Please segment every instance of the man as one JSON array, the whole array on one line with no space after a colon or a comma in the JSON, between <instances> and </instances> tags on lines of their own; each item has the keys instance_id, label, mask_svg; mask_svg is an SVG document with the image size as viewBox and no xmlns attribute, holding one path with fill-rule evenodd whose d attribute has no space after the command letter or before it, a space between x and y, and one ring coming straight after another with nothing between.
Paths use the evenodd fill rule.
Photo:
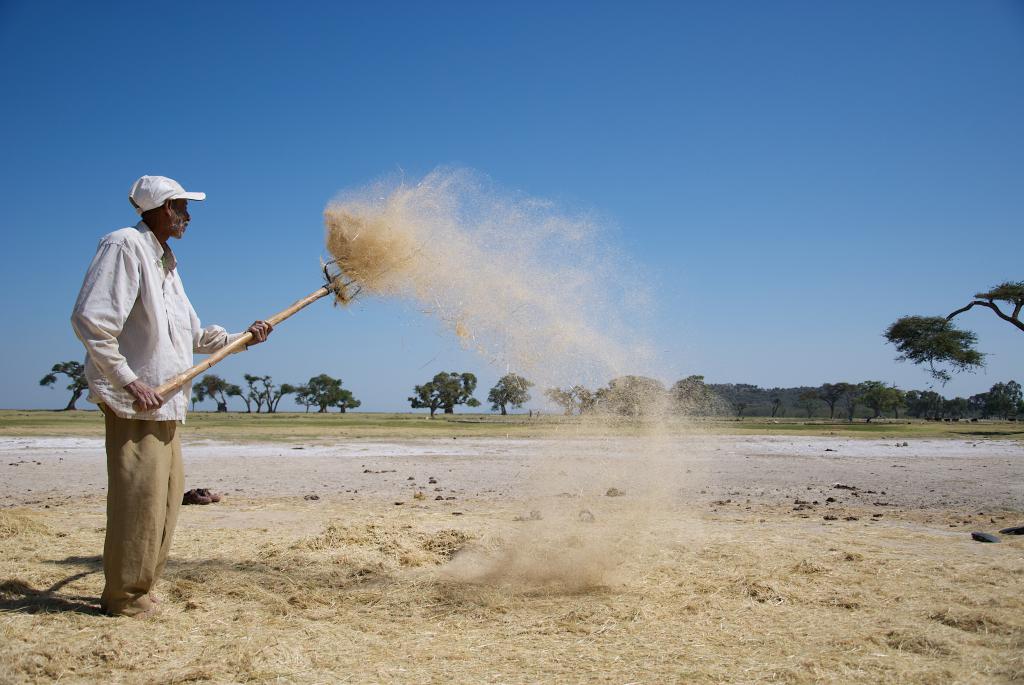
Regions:
<instances>
[{"instance_id":1,"label":"man","mask_svg":"<svg viewBox=\"0 0 1024 685\"><path fill-rule=\"evenodd\" d=\"M218 325L203 328L183 288L169 239L182 239L189 221L188 200L205 200L205 193L186 192L175 180L159 176L143 176L132 185L128 198L142 219L133 227L120 229L102 238L84 280L71 319L73 329L87 350L86 373L90 401L97 403L105 416L108 482L107 525L103 556L105 583L100 606L109 615L144 616L155 613L157 600L151 591L164 568L183 495L184 477L177 426L185 419L191 384L164 398L154 388L193 365L193 353L213 353L244 334L229 334ZM258 320L249 327L255 345L266 340L273 326Z\"/></svg>"}]
</instances>

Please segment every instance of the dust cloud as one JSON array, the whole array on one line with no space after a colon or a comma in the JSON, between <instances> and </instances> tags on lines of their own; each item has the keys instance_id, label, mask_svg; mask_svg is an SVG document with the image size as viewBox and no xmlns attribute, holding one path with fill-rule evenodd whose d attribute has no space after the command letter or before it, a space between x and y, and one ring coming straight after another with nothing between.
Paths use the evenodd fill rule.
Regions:
<instances>
[{"instance_id":1,"label":"dust cloud","mask_svg":"<svg viewBox=\"0 0 1024 685\"><path fill-rule=\"evenodd\" d=\"M643 373L652 367L654 358L635 325L648 311L648 290L638 269L608 246L604 228L591 216L566 214L550 201L502 191L481 175L468 169L446 168L433 171L417 182L385 181L343 193L325 208L326 246L345 277L357 283L363 295L407 299L448 328L466 348L475 350L496 367L520 373L535 383L535 396L547 388L580 384L597 387L620 375ZM457 556L444 572L449 581L574 591L609 584L619 563L631 556L648 513L664 493L667 447L659 422L647 420L640 438L624 439L611 430L607 440L593 439L581 460L578 445L571 448L554 441L547 462L532 472L538 496L526 505L534 514L517 517L522 525L508 537L474 547ZM623 460L601 459L610 450L636 451L636 461L623 468ZM625 497L607 497L610 487L631 482ZM573 440L573 424L566 425L566 440Z\"/></svg>"},{"instance_id":2,"label":"dust cloud","mask_svg":"<svg viewBox=\"0 0 1024 685\"><path fill-rule=\"evenodd\" d=\"M382 182L341 194L325 211L326 247L346 275L361 286L363 294L403 298L413 302L456 334L463 345L480 353L497 368L509 368L532 379L540 387L566 384L607 382L613 374L644 366L652 355L634 331L637 319L643 319L650 297L635 269L605 243L601 226L589 216L561 214L552 202L501 191L480 174L467 169L437 169L416 183Z\"/></svg>"}]
</instances>

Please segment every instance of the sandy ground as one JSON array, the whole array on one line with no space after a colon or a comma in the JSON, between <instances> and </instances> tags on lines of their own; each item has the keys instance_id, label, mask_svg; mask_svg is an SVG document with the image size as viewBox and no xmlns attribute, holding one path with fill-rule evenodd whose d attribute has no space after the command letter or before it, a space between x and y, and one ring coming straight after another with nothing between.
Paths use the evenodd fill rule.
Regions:
<instances>
[{"instance_id":1,"label":"sandy ground","mask_svg":"<svg viewBox=\"0 0 1024 685\"><path fill-rule=\"evenodd\" d=\"M978 683L1024 682L1024 536L1003 536L1001 544L974 543L969 533L1024 524L1024 445L1014 441L862 440L694 435L668 438L449 439L236 444L195 440L185 444L187 487L206 487L226 493L221 504L184 508L170 562L160 586L164 611L143 624L98 614L105 482L102 440L81 438L0 438L0 682L589 683L745 682Z\"/></svg>"},{"instance_id":2,"label":"sandy ground","mask_svg":"<svg viewBox=\"0 0 1024 685\"><path fill-rule=\"evenodd\" d=\"M1014 441L917 440L905 446L898 440L838 440L827 438L697 436L648 441L627 438L517 439L472 438L399 440L386 442L354 440L341 444L256 443L243 445L205 441L185 442L186 488L207 487L231 496L250 498L295 498L404 500L419 492L458 498L457 502L512 500L588 489L640 487L646 494L654 479L677 503L690 504L727 499L758 504L776 504L833 495L853 504L921 509L1024 510L1024 444ZM25 438L0 438L0 501L4 506L55 505L105 493L105 471L102 440L86 438ZM856 490L834 490L835 483L853 486Z\"/></svg>"}]
</instances>

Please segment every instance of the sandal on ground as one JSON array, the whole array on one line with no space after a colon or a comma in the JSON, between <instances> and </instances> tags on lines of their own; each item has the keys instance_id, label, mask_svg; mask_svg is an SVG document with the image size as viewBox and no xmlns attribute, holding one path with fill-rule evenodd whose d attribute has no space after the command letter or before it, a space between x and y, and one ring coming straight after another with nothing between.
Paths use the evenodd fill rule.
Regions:
<instances>
[{"instance_id":1,"label":"sandal on ground","mask_svg":"<svg viewBox=\"0 0 1024 685\"><path fill-rule=\"evenodd\" d=\"M212 503L212 498L207 495L201 494L201 490L193 489L184 493L182 501L182 505L206 505Z\"/></svg>"},{"instance_id":2,"label":"sandal on ground","mask_svg":"<svg viewBox=\"0 0 1024 685\"><path fill-rule=\"evenodd\" d=\"M211 499L211 502L216 503L221 501L221 495L208 489L204 488L197 489L197 491L200 495L208 497Z\"/></svg>"}]
</instances>

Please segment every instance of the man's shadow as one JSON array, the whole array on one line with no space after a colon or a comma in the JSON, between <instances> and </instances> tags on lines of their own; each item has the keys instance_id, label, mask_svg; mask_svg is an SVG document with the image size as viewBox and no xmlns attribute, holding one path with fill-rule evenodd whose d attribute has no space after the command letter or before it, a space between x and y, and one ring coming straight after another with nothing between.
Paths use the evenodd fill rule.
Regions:
<instances>
[{"instance_id":1,"label":"man's shadow","mask_svg":"<svg viewBox=\"0 0 1024 685\"><path fill-rule=\"evenodd\" d=\"M60 580L45 589L36 589L23 580L12 578L0 581L0 612L42 613L59 612L74 612L92 615L102 615L101 611L96 603L96 598L77 595L62 595L56 594L65 586L80 579L102 571L102 557L98 556L73 556L51 562L62 565L81 566L85 569Z\"/></svg>"}]
</instances>

